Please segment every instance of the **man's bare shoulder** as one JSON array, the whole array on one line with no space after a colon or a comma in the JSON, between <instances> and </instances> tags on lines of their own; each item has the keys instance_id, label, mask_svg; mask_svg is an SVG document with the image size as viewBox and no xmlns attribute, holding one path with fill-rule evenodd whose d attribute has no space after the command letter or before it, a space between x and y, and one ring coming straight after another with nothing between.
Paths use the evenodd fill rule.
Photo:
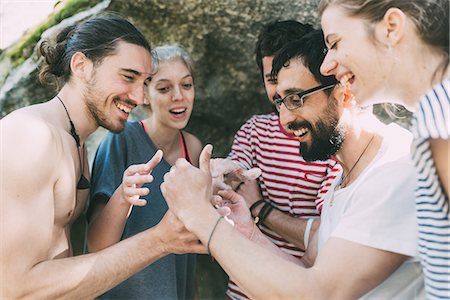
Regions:
<instances>
[{"instance_id":1,"label":"man's bare shoulder","mask_svg":"<svg viewBox=\"0 0 450 300\"><path fill-rule=\"evenodd\" d=\"M19 173L23 176L32 178L33 174L23 174L29 171L38 169L49 177L52 170L51 165L55 165L62 152L62 144L61 135L58 130L45 116L31 109L24 108L14 112L3 118L0 122L0 129L1 133L0 142L0 157L2 164L2 171L12 176Z\"/></svg>"},{"instance_id":2,"label":"man's bare shoulder","mask_svg":"<svg viewBox=\"0 0 450 300\"><path fill-rule=\"evenodd\" d=\"M26 145L32 143L36 146L40 144L44 146L50 141L60 140L60 136L54 125L48 117L37 104L36 106L23 108L13 112L6 116L1 121L0 119L1 125L2 139L4 142L13 141L17 144L22 142ZM42 143L37 141L42 139ZM33 143L37 142L37 144Z\"/></svg>"}]
</instances>

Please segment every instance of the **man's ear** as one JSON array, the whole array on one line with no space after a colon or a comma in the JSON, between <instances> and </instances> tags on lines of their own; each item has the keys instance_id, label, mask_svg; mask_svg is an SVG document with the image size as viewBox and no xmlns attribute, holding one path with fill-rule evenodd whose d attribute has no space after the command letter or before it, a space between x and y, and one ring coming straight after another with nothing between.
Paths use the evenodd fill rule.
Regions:
<instances>
[{"instance_id":1,"label":"man's ear","mask_svg":"<svg viewBox=\"0 0 450 300\"><path fill-rule=\"evenodd\" d=\"M389 48L398 44L401 39L405 33L405 29L407 24L407 18L403 11L397 8L389 8L386 12L382 20L376 24L376 34L377 40L381 42Z\"/></svg>"},{"instance_id":2,"label":"man's ear","mask_svg":"<svg viewBox=\"0 0 450 300\"><path fill-rule=\"evenodd\" d=\"M72 74L74 77L86 80L89 80L91 76L93 68L93 62L89 59L81 52L77 52L72 56L70 64Z\"/></svg>"}]
</instances>

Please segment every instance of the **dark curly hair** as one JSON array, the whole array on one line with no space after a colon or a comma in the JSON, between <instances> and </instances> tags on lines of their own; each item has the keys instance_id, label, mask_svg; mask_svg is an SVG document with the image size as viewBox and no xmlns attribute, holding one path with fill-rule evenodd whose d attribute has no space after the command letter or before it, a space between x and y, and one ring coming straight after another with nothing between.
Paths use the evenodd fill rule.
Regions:
<instances>
[{"instance_id":1,"label":"dark curly hair","mask_svg":"<svg viewBox=\"0 0 450 300\"><path fill-rule=\"evenodd\" d=\"M311 25L298 22L294 20L285 20L283 21L277 21L271 22L265 25L259 34L255 48L255 55L256 63L263 77L264 78L262 62L263 57L268 56L272 56L287 43L291 41L297 40L314 29Z\"/></svg>"},{"instance_id":2,"label":"dark curly hair","mask_svg":"<svg viewBox=\"0 0 450 300\"><path fill-rule=\"evenodd\" d=\"M298 59L305 65L313 75L317 82L321 84L329 84L338 83L334 76L325 76L321 74L320 67L326 55L326 47L324 41L322 30L314 30L300 39L290 42L277 52L274 58L272 68L272 76L276 78L282 67L287 66L291 60ZM331 91L327 89L326 93L330 93Z\"/></svg>"}]
</instances>

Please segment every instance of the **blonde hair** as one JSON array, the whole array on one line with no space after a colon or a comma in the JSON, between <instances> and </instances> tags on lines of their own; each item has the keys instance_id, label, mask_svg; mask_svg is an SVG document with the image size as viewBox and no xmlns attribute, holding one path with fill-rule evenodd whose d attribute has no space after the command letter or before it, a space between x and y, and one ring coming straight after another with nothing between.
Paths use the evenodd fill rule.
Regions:
<instances>
[{"instance_id":1,"label":"blonde hair","mask_svg":"<svg viewBox=\"0 0 450 300\"><path fill-rule=\"evenodd\" d=\"M191 58L187 52L184 48L177 44L173 44L169 45L165 45L159 46L153 49L152 52L153 59L152 60L152 68L155 75L158 71L160 62L169 61L177 59L181 59L186 66L192 77L193 77L193 62Z\"/></svg>"}]
</instances>

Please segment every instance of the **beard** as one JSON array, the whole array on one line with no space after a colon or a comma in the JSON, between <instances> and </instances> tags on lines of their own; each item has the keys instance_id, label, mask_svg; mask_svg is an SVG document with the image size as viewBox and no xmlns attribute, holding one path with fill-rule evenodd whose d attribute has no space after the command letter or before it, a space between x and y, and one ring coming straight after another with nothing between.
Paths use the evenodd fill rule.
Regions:
<instances>
[{"instance_id":1,"label":"beard","mask_svg":"<svg viewBox=\"0 0 450 300\"><path fill-rule=\"evenodd\" d=\"M97 83L94 75L92 80L89 82L83 95L89 112L99 127L102 127L106 129L115 133L119 133L123 130L125 126L126 120L119 119L118 122L114 123L110 116L109 116L101 110L101 106L104 106L107 102L106 96L103 100L102 97L103 93L102 90L97 87ZM111 101L115 102L121 98L116 97Z\"/></svg>"},{"instance_id":2,"label":"beard","mask_svg":"<svg viewBox=\"0 0 450 300\"><path fill-rule=\"evenodd\" d=\"M323 161L328 159L331 156L336 154L341 148L345 138L345 129L339 125L339 119L336 112L335 105L330 105L324 113L319 117L317 122L314 125L308 122L300 122L291 124L289 128L294 130L303 127L307 128L311 136L311 143L301 142L300 145L300 154L303 156L304 160L309 162L319 160Z\"/></svg>"}]
</instances>

